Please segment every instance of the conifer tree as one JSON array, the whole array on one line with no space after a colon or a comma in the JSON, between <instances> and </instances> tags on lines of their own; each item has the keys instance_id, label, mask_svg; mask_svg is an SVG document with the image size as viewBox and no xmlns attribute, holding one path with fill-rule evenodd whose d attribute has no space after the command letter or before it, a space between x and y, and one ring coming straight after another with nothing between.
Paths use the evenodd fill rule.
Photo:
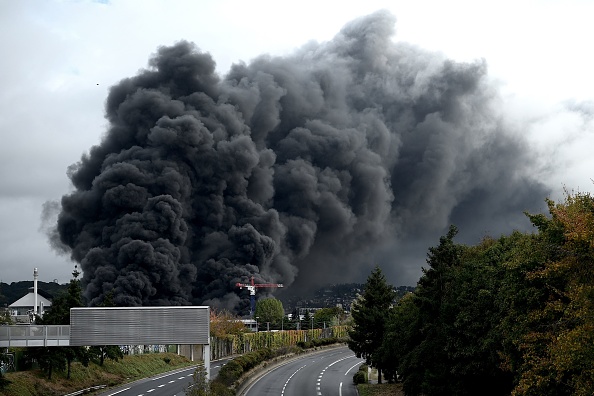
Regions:
<instances>
[{"instance_id":1,"label":"conifer tree","mask_svg":"<svg viewBox=\"0 0 594 396\"><path fill-rule=\"evenodd\" d=\"M378 370L378 382L381 383L382 360L379 354L384 336L387 318L396 295L393 287L387 283L385 278L380 268L377 265L367 280L361 298L353 303L352 311L353 325L349 333L350 339L348 343L349 348L355 352L357 356L365 359L368 364Z\"/></svg>"}]
</instances>

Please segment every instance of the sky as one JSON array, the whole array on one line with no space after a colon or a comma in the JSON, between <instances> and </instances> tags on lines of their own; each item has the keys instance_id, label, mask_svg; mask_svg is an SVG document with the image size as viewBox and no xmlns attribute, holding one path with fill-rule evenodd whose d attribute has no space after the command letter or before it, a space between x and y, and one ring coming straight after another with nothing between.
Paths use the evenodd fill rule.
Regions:
<instances>
[{"instance_id":1,"label":"sky","mask_svg":"<svg viewBox=\"0 0 594 396\"><path fill-rule=\"evenodd\" d=\"M591 39L594 35L594 2L574 0L564 1L389 1L339 2L303 1L290 3L274 1L83 1L22 1L2 0L0 4L0 135L0 245L0 281L7 283L32 279L33 268L39 268L39 280L63 283L69 281L75 263L51 249L44 231L56 218L43 218L43 208L74 190L66 173L94 145L98 145L109 127L105 117L105 103L111 86L145 68L149 58L161 46L170 46L181 40L193 41L201 51L210 53L216 64L216 71L223 77L237 61L248 63L261 54L280 56L290 55L309 42L323 43L332 39L349 21L382 9L389 10L396 18L394 42L406 43L459 62L485 59L489 78L497 89L504 118L520 139L524 139L537 160L532 175L551 189L551 199L562 199L564 189L593 192L594 140L594 59L591 55ZM415 284L422 262L397 279L388 279L396 284ZM533 198L544 203L545 196ZM425 252L428 246L417 246Z\"/></svg>"}]
</instances>

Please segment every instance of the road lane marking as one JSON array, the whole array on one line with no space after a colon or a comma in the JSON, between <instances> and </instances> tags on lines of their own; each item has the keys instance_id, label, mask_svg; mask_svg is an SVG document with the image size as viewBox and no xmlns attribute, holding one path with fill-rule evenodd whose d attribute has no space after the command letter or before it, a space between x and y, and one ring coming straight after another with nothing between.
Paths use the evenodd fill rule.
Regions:
<instances>
[{"instance_id":1,"label":"road lane marking","mask_svg":"<svg viewBox=\"0 0 594 396\"><path fill-rule=\"evenodd\" d=\"M342 387L343 383L341 382L340 381L339 388L339 396L342 396Z\"/></svg>"},{"instance_id":2,"label":"road lane marking","mask_svg":"<svg viewBox=\"0 0 594 396\"><path fill-rule=\"evenodd\" d=\"M337 360L331 363L323 369L320 373L318 377L317 384L317 395L320 396L322 395L321 390L321 379L327 369L335 364L347 359L354 357L356 356L354 355L350 355L345 357L344 357ZM339 392L341 392L342 383L340 383ZM359 364L358 362L355 366Z\"/></svg>"},{"instance_id":3,"label":"road lane marking","mask_svg":"<svg viewBox=\"0 0 594 396\"><path fill-rule=\"evenodd\" d=\"M125 388L110 394L107 396L112 396L125 391L130 389L130 387L126 387L128 388Z\"/></svg>"},{"instance_id":4,"label":"road lane marking","mask_svg":"<svg viewBox=\"0 0 594 396\"><path fill-rule=\"evenodd\" d=\"M297 372L301 370L302 369L308 365L303 365L292 374L287 380L283 386L281 393L281 396L284 395L285 390L289 382L292 378L293 376L297 374Z\"/></svg>"},{"instance_id":5,"label":"road lane marking","mask_svg":"<svg viewBox=\"0 0 594 396\"><path fill-rule=\"evenodd\" d=\"M363 362L359 362L357 363L351 367L345 372L345 377L349 372L349 371L353 369L355 367L361 364Z\"/></svg>"},{"instance_id":6,"label":"road lane marking","mask_svg":"<svg viewBox=\"0 0 594 396\"><path fill-rule=\"evenodd\" d=\"M151 378L152 381L161 379L172 375L176 375L181 373L185 371L191 370L193 371L195 370L197 366L193 366L189 368L185 368L181 369L162 375L158 377Z\"/></svg>"}]
</instances>

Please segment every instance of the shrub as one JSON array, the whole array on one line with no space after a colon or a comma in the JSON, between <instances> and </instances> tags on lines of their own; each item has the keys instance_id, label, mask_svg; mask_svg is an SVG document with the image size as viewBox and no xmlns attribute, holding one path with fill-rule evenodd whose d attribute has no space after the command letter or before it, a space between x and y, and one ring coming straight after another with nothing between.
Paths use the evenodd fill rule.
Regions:
<instances>
[{"instance_id":1,"label":"shrub","mask_svg":"<svg viewBox=\"0 0 594 396\"><path fill-rule=\"evenodd\" d=\"M359 368L359 370L354 374L353 379L354 384L363 384L368 382L368 365L366 364L362 364Z\"/></svg>"},{"instance_id":2,"label":"shrub","mask_svg":"<svg viewBox=\"0 0 594 396\"><path fill-rule=\"evenodd\" d=\"M354 385L367 383L367 381L365 373L362 371L357 371L353 376L353 383L356 384Z\"/></svg>"},{"instance_id":3,"label":"shrub","mask_svg":"<svg viewBox=\"0 0 594 396\"><path fill-rule=\"evenodd\" d=\"M243 372L243 368L235 359L230 361L224 366L220 370L218 376L218 381L227 386L231 386L235 381L237 381Z\"/></svg>"},{"instance_id":4,"label":"shrub","mask_svg":"<svg viewBox=\"0 0 594 396\"><path fill-rule=\"evenodd\" d=\"M211 395L216 396L235 396L235 392L224 384L218 381L219 380L215 380L210 383L210 387Z\"/></svg>"}]
</instances>

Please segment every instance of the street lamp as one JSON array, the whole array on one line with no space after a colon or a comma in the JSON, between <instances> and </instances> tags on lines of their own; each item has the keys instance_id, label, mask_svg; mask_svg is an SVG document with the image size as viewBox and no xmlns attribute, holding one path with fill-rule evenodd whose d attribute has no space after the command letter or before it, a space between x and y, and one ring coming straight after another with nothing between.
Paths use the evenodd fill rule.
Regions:
<instances>
[{"instance_id":1,"label":"street lamp","mask_svg":"<svg viewBox=\"0 0 594 396\"><path fill-rule=\"evenodd\" d=\"M260 331L259 330L258 327L258 321L259 317L255 317L256 323L256 332Z\"/></svg>"}]
</instances>

